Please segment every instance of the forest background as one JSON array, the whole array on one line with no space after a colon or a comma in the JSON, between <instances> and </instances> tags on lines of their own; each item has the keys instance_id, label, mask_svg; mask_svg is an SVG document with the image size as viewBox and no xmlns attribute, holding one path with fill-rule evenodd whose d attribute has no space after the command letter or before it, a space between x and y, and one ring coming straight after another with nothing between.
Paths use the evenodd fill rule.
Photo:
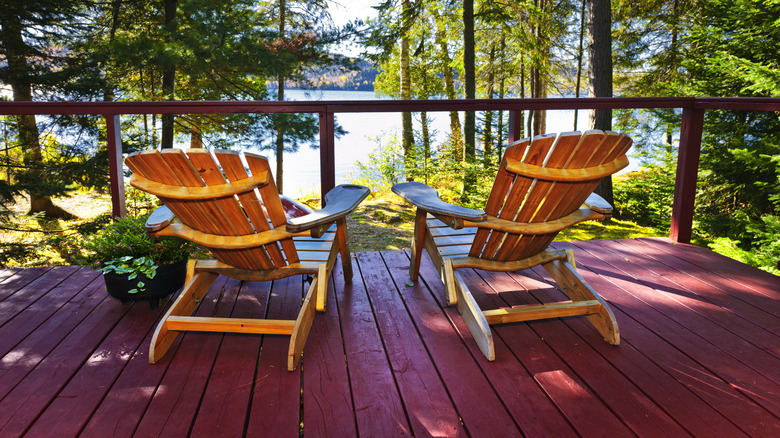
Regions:
<instances>
[{"instance_id":1,"label":"forest background","mask_svg":"<svg viewBox=\"0 0 780 438\"><path fill-rule=\"evenodd\" d=\"M336 25L329 1L169 0L48 0L4 1L0 1L0 79L6 99L21 101L284 100L288 87L324 89L370 87L381 95L403 99L586 96L780 96L780 0L377 0L373 18ZM4 116L0 160L0 228L5 230L0 246L0 267L68 263L63 241L69 236L88 233L111 218L59 207L75 194L98 199L108 188L108 162L103 119L85 116ZM706 111L694 226L695 242L777 274L780 253L780 120L776 112ZM427 114L403 114L401 136L374 152L361 178L380 194L359 213L356 222L377 226L409 223L402 208L380 193L395 181L420 180L437 187L445 199L477 207L491 183L507 137L505 112L450 113L450 131L442 143L432 144ZM587 238L607 237L628 224L646 234L668 234L681 114L674 110L627 110L579 115L590 118L592 127L618 130L632 136L642 169L608 182L599 190L614 200L618 218ZM283 187L282 157L302 147L317 147L318 120L306 114L283 115L238 114L234 115L142 115L122 118L123 152L187 143L191 147L271 150L277 157L276 182ZM527 112L523 127L526 136L545 133L545 112ZM399 248L398 237L376 241L366 249ZM150 200L128 192L131 205L147 208ZM339 55L346 43L359 57Z\"/></svg>"}]
</instances>

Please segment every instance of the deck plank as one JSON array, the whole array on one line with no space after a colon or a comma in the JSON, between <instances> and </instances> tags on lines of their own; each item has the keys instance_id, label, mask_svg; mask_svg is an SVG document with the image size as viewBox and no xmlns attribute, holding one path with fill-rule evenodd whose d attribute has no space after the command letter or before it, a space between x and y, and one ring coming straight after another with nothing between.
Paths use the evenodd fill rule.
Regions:
<instances>
[{"instance_id":1,"label":"deck plank","mask_svg":"<svg viewBox=\"0 0 780 438\"><path fill-rule=\"evenodd\" d=\"M349 284L345 284L341 270L339 267L334 276L346 358L349 365L349 375L355 412L355 418L358 434L364 436L379 436L383 435L402 436L410 436L411 432L400 395L390 367L387 355L371 305L362 276ZM354 258L352 272L357 276L362 274Z\"/></svg>"},{"instance_id":2,"label":"deck plank","mask_svg":"<svg viewBox=\"0 0 780 438\"><path fill-rule=\"evenodd\" d=\"M396 253L401 257L394 259L379 253L361 253L358 257L360 268L366 281L384 341L412 427L412 432L417 436L466 436L465 428L460 424L459 415L450 399L451 394L444 385L429 353L435 347L423 339L433 326L448 328L449 324L437 305L424 315L425 322L416 320L411 312L426 311L420 302L411 305L405 302L411 298L403 277L399 278L398 272L408 273L408 258L402 253ZM460 342L452 330L444 342ZM422 299L429 298L427 292L417 288L416 292L422 292ZM461 415L465 423L469 421Z\"/></svg>"},{"instance_id":3,"label":"deck plank","mask_svg":"<svg viewBox=\"0 0 780 438\"><path fill-rule=\"evenodd\" d=\"M15 436L23 433L59 394L62 389L79 370L100 344L105 337L132 306L123 306L113 300L102 300L84 319L57 344L11 391L6 394L0 403L0 436ZM69 276L71 270L63 270L64 276Z\"/></svg>"},{"instance_id":4,"label":"deck plank","mask_svg":"<svg viewBox=\"0 0 780 438\"><path fill-rule=\"evenodd\" d=\"M0 285L2 285L7 281L13 277L18 273L26 271L19 268L6 268L1 270L0 271ZM10 287L9 290L10 292Z\"/></svg>"},{"instance_id":5,"label":"deck plank","mask_svg":"<svg viewBox=\"0 0 780 438\"><path fill-rule=\"evenodd\" d=\"M712 275L703 278L707 280L719 281L726 278L729 282L737 282L745 292L744 298L755 298L762 296L770 298L770 300L761 300L762 303L773 305L776 310L780 304L777 299L780 288L780 277L771 274L751 266L736 262L729 258L705 248L690 244L678 244L670 245L668 240L660 238L642 238L635 241L645 243L655 249L675 258L687 261L700 267L703 272L708 272Z\"/></svg>"},{"instance_id":6,"label":"deck plank","mask_svg":"<svg viewBox=\"0 0 780 438\"><path fill-rule=\"evenodd\" d=\"M166 371L171 359L171 355L166 355L151 367L148 362L148 355L152 337L147 336L144 341L135 352L132 358L109 390L100 405L82 431L80 437L86 437L103 438L109 436L117 438L132 437L136 430ZM153 324L155 328L160 315Z\"/></svg>"},{"instance_id":7,"label":"deck plank","mask_svg":"<svg viewBox=\"0 0 780 438\"><path fill-rule=\"evenodd\" d=\"M494 335L500 337L561 411L578 433L585 435L608 434L629 436L631 432L620 420L587 386L561 358L551 349L546 340L533 331L530 324L506 324L493 327ZM472 270L464 270L462 276L472 290L475 299L483 309L498 308L507 304Z\"/></svg>"},{"instance_id":8,"label":"deck plank","mask_svg":"<svg viewBox=\"0 0 780 438\"><path fill-rule=\"evenodd\" d=\"M4 326L7 322L25 309L30 306L70 276L80 270L78 267L71 266L69 267L64 267L54 270L36 270L38 275L33 278L26 275L20 275L18 281L7 286L4 284L0 296L6 296L0 303L0 327Z\"/></svg>"},{"instance_id":9,"label":"deck plank","mask_svg":"<svg viewBox=\"0 0 780 438\"><path fill-rule=\"evenodd\" d=\"M222 335L210 333L187 332L179 335L175 343L164 357L169 359L148 366L165 368L165 372L142 417L135 433L139 436L183 436L189 432L212 367ZM195 314L199 316L225 315L229 307L219 300L221 290L228 280L224 277L219 277L204 297Z\"/></svg>"},{"instance_id":10,"label":"deck plank","mask_svg":"<svg viewBox=\"0 0 780 438\"><path fill-rule=\"evenodd\" d=\"M308 347L304 353L303 380L304 384L303 399L303 425L307 435L316 436L349 437L358 435L349 383L349 371L347 367L346 356L342 340L342 328L339 319L335 279L343 276L340 260L336 264L334 276L329 282L325 313L318 314L315 318L309 338ZM360 276L354 276L353 281L361 281Z\"/></svg>"},{"instance_id":11,"label":"deck plank","mask_svg":"<svg viewBox=\"0 0 780 438\"><path fill-rule=\"evenodd\" d=\"M130 304L130 309L75 374L28 431L31 436L42 436L54 430L63 436L76 436L89 420L91 415L98 407L105 395L144 340L149 335L152 324L156 319L156 312L150 312L147 303Z\"/></svg>"},{"instance_id":12,"label":"deck plank","mask_svg":"<svg viewBox=\"0 0 780 438\"><path fill-rule=\"evenodd\" d=\"M734 437L744 435L741 431L693 393L686 386L675 380L666 372L645 357L629 343L623 342L617 348L598 338L594 329L584 318L569 318L562 321L574 332L581 335L590 333L594 335L588 345L624 376L687 431L695 436L711 436ZM556 296L552 297L549 283L543 281L542 270L532 270L523 274L513 273L509 274L512 278L528 290L532 290L534 295L545 294L540 301L560 298L557 291L553 292ZM549 339L569 337L568 333L545 336ZM579 348L577 340L572 338L568 344ZM574 356L567 363L578 363L578 356ZM591 383L590 379L586 379L587 384Z\"/></svg>"},{"instance_id":13,"label":"deck plank","mask_svg":"<svg viewBox=\"0 0 780 438\"><path fill-rule=\"evenodd\" d=\"M0 273L0 301L1 301L14 294L16 291L42 276L52 268L45 267L35 267L37 268L19 269L3 269Z\"/></svg>"},{"instance_id":14,"label":"deck plank","mask_svg":"<svg viewBox=\"0 0 780 438\"><path fill-rule=\"evenodd\" d=\"M580 331L573 331L560 319L535 322L529 325L550 347L560 358L582 381L613 412L638 435L651 436L688 436L685 430L610 363L605 361L593 346L606 342L590 327ZM526 276L501 273L482 273L482 277L495 289L523 290L515 294L514 300L523 304L535 304L557 299L560 294L552 284L536 282L530 285Z\"/></svg>"},{"instance_id":15,"label":"deck plank","mask_svg":"<svg viewBox=\"0 0 780 438\"><path fill-rule=\"evenodd\" d=\"M740 318L727 318L734 315L716 306L705 306L703 300L694 300L697 304L689 306L684 305L691 300L686 298L683 290L669 284L663 278L655 276L641 266L635 266L632 271L637 273L640 280L634 281L635 287L628 293L635 293L637 298L663 314L700 338L707 341L698 343L699 348L709 348L715 354L720 355L719 368L723 370L722 376L727 376L728 381L754 397L758 402L776 415L780 416L780 397L762 397L755 394L770 393L780 394L780 370L777 366L777 357L748 341L749 333L742 338L733 332L739 330L738 324L745 321ZM600 245L596 247L592 241L577 245L581 248L591 248L591 252L607 263L623 258ZM690 307L705 308L709 311L707 317ZM719 324L712 319L730 320L730 322ZM758 329L754 331L757 336L765 332ZM620 270L625 277L626 271Z\"/></svg>"},{"instance_id":16,"label":"deck plank","mask_svg":"<svg viewBox=\"0 0 780 438\"><path fill-rule=\"evenodd\" d=\"M683 258L672 256L649 245L647 240L624 240L608 243L609 247L621 253L641 253L643 257L643 266L652 270L658 276L686 286L686 295L694 299L704 298L713 303L754 324L749 327L749 332L756 328L774 334L780 333L780 301L777 300L780 289L780 278L777 282L774 294L763 290L770 295L770 299L754 293L745 293L745 286L731 278L721 276L717 262L707 270L700 267ZM778 347L777 340L769 347Z\"/></svg>"},{"instance_id":17,"label":"deck plank","mask_svg":"<svg viewBox=\"0 0 780 438\"><path fill-rule=\"evenodd\" d=\"M40 299L23 309L19 311L2 326L2 337L0 337L0 357L5 355L27 336L35 331L58 312L62 306L73 300L75 296L84 293L94 286L88 286L99 277L97 272L85 268L74 273L67 282L61 282L52 288L46 299ZM99 287L102 287L102 279Z\"/></svg>"},{"instance_id":18,"label":"deck plank","mask_svg":"<svg viewBox=\"0 0 780 438\"><path fill-rule=\"evenodd\" d=\"M408 252L358 253L353 259L354 282L346 285L339 265L330 280L327 311L317 315L298 370L286 371L287 336L196 333L180 335L170 350L155 366L147 363L151 333L165 308L152 310L146 303L122 304L106 295L98 272L76 267L0 269L0 437L49 435L93 437L168 436L519 436L681 436L724 437L780 435L780 279L692 245L674 245L667 239L645 238L632 240L555 243L574 248L580 274L610 303L620 326L622 345L610 346L583 317L494 326L496 361L488 362L480 352L455 307L446 307L442 282L428 257L423 257L419 281L408 285ZM295 317L308 284L302 276L270 282L245 282L219 277L197 311L197 315ZM516 273L494 273L460 269L478 301L485 307L555 301L563 297L542 268Z\"/></svg>"},{"instance_id":19,"label":"deck plank","mask_svg":"<svg viewBox=\"0 0 780 438\"><path fill-rule=\"evenodd\" d=\"M251 396L255 372L255 367L263 339L262 335L244 334L226 334L223 339L214 365L209 375L207 385L200 404L191 433L192 436L218 437L240 437L244 432L244 421L236 421L236 413L246 412ZM271 282L244 282L229 280L225 285L225 296L236 296L234 310L229 316L243 318L265 318L271 286Z\"/></svg>"},{"instance_id":20,"label":"deck plank","mask_svg":"<svg viewBox=\"0 0 780 438\"><path fill-rule=\"evenodd\" d=\"M249 418L246 432L248 436L270 436L289 437L298 436L301 418L300 406L301 390L301 375L300 366L291 372L287 370L287 356L290 340L289 336L264 335L262 349L255 373ZM302 301L304 286L301 275L274 281L269 302L268 319L295 319Z\"/></svg>"},{"instance_id":21,"label":"deck plank","mask_svg":"<svg viewBox=\"0 0 780 438\"><path fill-rule=\"evenodd\" d=\"M416 328L399 296L392 279L379 253L359 253L357 259L369 295L374 312L397 384L405 405L407 417L411 425L411 432L416 436L447 436L461 433L458 416L422 342Z\"/></svg>"},{"instance_id":22,"label":"deck plank","mask_svg":"<svg viewBox=\"0 0 780 438\"><path fill-rule=\"evenodd\" d=\"M752 367L777 384L780 380L780 370L776 366L777 356L771 354L767 349L776 349L776 344L780 342L779 336L756 327L727 309L713 304L696 296L691 295L685 286L669 281L666 275L659 276L650 271L644 262L640 265L632 267L632 271L638 274L639 282L655 292L642 295L641 299L651 306L662 311L671 318L680 321L685 321L686 328L714 344L737 360L742 361L749 358ZM593 242L579 244L579 248L589 248L592 253L597 253L599 258L614 265L618 260L624 260L629 255L617 253L605 245L594 246ZM626 270L620 270L626 275Z\"/></svg>"},{"instance_id":23,"label":"deck plank","mask_svg":"<svg viewBox=\"0 0 780 438\"><path fill-rule=\"evenodd\" d=\"M624 273L589 253L579 253L578 267L585 280L611 303L621 329L622 341L632 345L682 383L748 434L759 435L779 431L780 427L776 417L749 398L750 391L761 400L777 403L766 399L768 394L754 379L770 385L775 385L725 353L715 345L708 343L695 333L687 329L685 320L679 321L667 316L664 309L654 309L639 297L652 297L658 294L655 290L641 284L640 280L633 277L627 277Z\"/></svg>"},{"instance_id":24,"label":"deck plank","mask_svg":"<svg viewBox=\"0 0 780 438\"><path fill-rule=\"evenodd\" d=\"M772 355L774 357L764 357L765 364L764 374L778 383L780 372L775 366L775 360L780 357L780 318L756 307L738 300L728 299L728 292L722 288L733 290L738 287L728 288L728 283L721 283L720 287L713 286L692 276L683 274L672 267L660 264L656 261L645 259L639 269L641 278L650 279L655 286L660 287L660 295L676 301L681 305L679 311L688 315L690 311L699 314L704 319L721 327L735 336L733 343L739 347L746 342L753 345L749 349L739 348L741 356L749 354L752 362L764 355L752 355L749 350L754 346ZM607 242L603 246L619 257L630 257L633 249ZM696 290L702 290L701 294L695 294Z\"/></svg>"},{"instance_id":25,"label":"deck plank","mask_svg":"<svg viewBox=\"0 0 780 438\"><path fill-rule=\"evenodd\" d=\"M492 363L487 361L471 338L468 330L454 307L442 309L447 320L432 325L430 316L442 312L441 305L444 301L444 288L438 273L429 258L425 257L421 263L420 277L431 292L421 291L419 283L413 288L401 288L408 301L413 300L413 305L408 306L415 315L431 354L439 366L439 371L468 430L473 434L478 431L504 427L518 427L529 436L548 433L557 436L572 436L574 432L565 419L544 394L536 383L500 341L496 345L497 360ZM384 258L395 261L394 278L408 279L408 254L402 259L400 253L386 253ZM467 347L461 336L467 337L472 348ZM483 425L483 421L491 421L497 424ZM511 417L503 418L505 410Z\"/></svg>"},{"instance_id":26,"label":"deck plank","mask_svg":"<svg viewBox=\"0 0 780 438\"><path fill-rule=\"evenodd\" d=\"M0 362L0 399L2 399L31 371L77 326L106 298L102 279L98 279L84 286L80 284L82 291L60 308L58 312L53 315L33 331L26 333L26 336L9 351L4 353Z\"/></svg>"}]
</instances>

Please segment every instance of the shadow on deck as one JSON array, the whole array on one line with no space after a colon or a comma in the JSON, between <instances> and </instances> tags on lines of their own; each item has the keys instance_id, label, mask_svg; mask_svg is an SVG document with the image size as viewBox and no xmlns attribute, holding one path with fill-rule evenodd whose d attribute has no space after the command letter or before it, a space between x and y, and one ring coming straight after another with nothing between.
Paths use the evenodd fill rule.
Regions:
<instances>
[{"instance_id":1,"label":"shadow on deck","mask_svg":"<svg viewBox=\"0 0 780 438\"><path fill-rule=\"evenodd\" d=\"M354 257L355 279L347 286L337 269L329 290L327 313L317 315L300 368L286 372L287 337L190 333L179 337L171 351L156 365L146 363L151 333L161 313L144 303L121 304L105 295L102 278L95 271L73 267L0 270L0 436L237 436L489 436L707 436L780 436L780 279L692 245L675 245L665 239L572 242L581 275L610 302L620 326L622 345L611 347L580 317L495 327L496 362L485 361L455 309L442 306L443 286L426 256L418 284L408 285L408 256L405 252L359 253ZM271 283L244 283L220 277L198 310L201 315L294 317L306 284L300 276ZM542 268L519 274L465 273L478 302L501 299L512 305L560 298Z\"/></svg>"}]
</instances>

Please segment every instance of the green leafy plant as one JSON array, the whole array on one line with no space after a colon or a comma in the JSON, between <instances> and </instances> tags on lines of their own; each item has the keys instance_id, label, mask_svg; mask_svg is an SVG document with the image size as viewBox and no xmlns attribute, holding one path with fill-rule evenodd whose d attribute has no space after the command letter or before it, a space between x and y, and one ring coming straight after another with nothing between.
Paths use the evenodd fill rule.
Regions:
<instances>
[{"instance_id":1,"label":"green leafy plant","mask_svg":"<svg viewBox=\"0 0 780 438\"><path fill-rule=\"evenodd\" d=\"M112 273L121 275L128 274L128 280L133 280L137 278L140 273L151 279L155 277L157 272L157 266L151 258L145 256L134 258L130 256L125 256L120 258L107 261L102 268L103 274ZM136 288L131 289L127 292L131 294L145 291L145 284L142 280L138 280L136 284Z\"/></svg>"},{"instance_id":2,"label":"green leafy plant","mask_svg":"<svg viewBox=\"0 0 780 438\"><path fill-rule=\"evenodd\" d=\"M146 234L145 223L149 214L137 216L129 216L119 218L90 235L71 238L68 242L71 251L70 260L74 263L99 269L104 273L128 274L128 280L137 279L140 273L151 279L156 275L157 267L179 261L189 256L195 249L193 244L185 240L174 237L151 238ZM128 292L132 293L144 292L144 281L138 280L136 287Z\"/></svg>"}]
</instances>

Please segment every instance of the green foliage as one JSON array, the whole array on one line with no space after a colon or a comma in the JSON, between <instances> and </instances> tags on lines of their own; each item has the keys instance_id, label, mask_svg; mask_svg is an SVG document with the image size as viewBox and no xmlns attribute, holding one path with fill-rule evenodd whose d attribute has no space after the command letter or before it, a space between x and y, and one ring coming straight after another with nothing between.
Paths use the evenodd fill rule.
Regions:
<instances>
[{"instance_id":1,"label":"green foliage","mask_svg":"<svg viewBox=\"0 0 780 438\"><path fill-rule=\"evenodd\" d=\"M156 276L157 270L157 266L151 258L147 257L139 257L126 256L115 259L105 262L103 268L101 269L104 274L112 273L120 275L128 274L127 279L132 280L138 278L138 274L143 275L147 278L152 279ZM139 279L136 283L136 287L127 291L129 294L133 294L145 291L145 283Z\"/></svg>"},{"instance_id":2,"label":"green foliage","mask_svg":"<svg viewBox=\"0 0 780 438\"><path fill-rule=\"evenodd\" d=\"M617 66L628 74L618 76L617 81L624 93L651 96L667 95L780 97L780 62L776 56L780 36L780 0L707 0L699 2L682 2L667 0L640 2L613 0L616 23ZM774 221L780 214L780 121L773 112L709 111L705 115L694 222L697 235L717 251L770 271L775 270L780 257L776 242L780 241L780 232ZM670 189L674 179L671 166L659 159L659 153L675 154L680 122L679 114L669 110L633 110L619 112L618 129L632 136L648 169L623 181L615 187L617 210L623 216L666 225L671 204Z\"/></svg>"},{"instance_id":3,"label":"green foliage","mask_svg":"<svg viewBox=\"0 0 780 438\"><path fill-rule=\"evenodd\" d=\"M388 138L380 136L374 139L377 146L375 150L369 154L367 163L358 162L359 175L356 182L371 188L372 192L386 190L388 187L401 181L403 176L403 153L400 139L393 135Z\"/></svg>"},{"instance_id":4,"label":"green foliage","mask_svg":"<svg viewBox=\"0 0 780 438\"><path fill-rule=\"evenodd\" d=\"M690 94L728 96L780 96L780 83L776 79L780 70L780 61L777 56L777 44L780 39L780 27L777 23L780 12L780 0L709 0L702 2L701 18L696 20L686 41L689 48L682 64L694 80L686 82L682 87Z\"/></svg>"},{"instance_id":5,"label":"green foliage","mask_svg":"<svg viewBox=\"0 0 780 438\"><path fill-rule=\"evenodd\" d=\"M671 222L671 214L675 181L676 157L670 154L659 154L657 162L648 165L639 171L615 178L613 186L616 217L661 229L668 229Z\"/></svg>"},{"instance_id":6,"label":"green foliage","mask_svg":"<svg viewBox=\"0 0 780 438\"><path fill-rule=\"evenodd\" d=\"M707 245L709 248L718 253L746 264L757 267L763 270L776 275L780 275L780 269L777 268L777 264L780 259L780 250L777 246L778 236L780 236L780 229L775 229L773 236L773 248L764 247L749 247L745 249L743 243L738 240L734 240L728 237L719 237Z\"/></svg>"},{"instance_id":7,"label":"green foliage","mask_svg":"<svg viewBox=\"0 0 780 438\"><path fill-rule=\"evenodd\" d=\"M142 272L151 264L157 266L173 263L189 256L194 249L194 245L180 238L170 237L151 238L146 234L145 223L149 214L137 216L127 216L105 226L93 234L84 236L78 236L70 238L67 245L72 252L70 260L74 263L100 269L104 272L135 268ZM132 259L144 260L137 263Z\"/></svg>"},{"instance_id":8,"label":"green foliage","mask_svg":"<svg viewBox=\"0 0 780 438\"><path fill-rule=\"evenodd\" d=\"M765 215L761 217L761 222L755 221L748 225L747 229L753 236L753 249L757 257L761 262L757 265L770 272L780 275L780 270L772 269L780 264L780 216L776 215Z\"/></svg>"},{"instance_id":9,"label":"green foliage","mask_svg":"<svg viewBox=\"0 0 780 438\"><path fill-rule=\"evenodd\" d=\"M414 165L410 172L405 169L405 164L400 138L391 136L389 141L385 141L387 135L376 138L377 147L374 153L370 153L368 163L358 163L360 173L356 182L371 187L373 191L387 191L392 185L410 179L422 182L437 189L441 198L446 201L474 208L482 208L494 181L496 170L495 164L484 165L484 159L470 165L470 170L476 175L477 181L476 188L464 197L461 190L461 178L467 166L460 159L459 151L455 150L450 143L446 141L433 147L428 155L418 142L410 155ZM491 154L486 161L494 164L498 158Z\"/></svg>"}]
</instances>

